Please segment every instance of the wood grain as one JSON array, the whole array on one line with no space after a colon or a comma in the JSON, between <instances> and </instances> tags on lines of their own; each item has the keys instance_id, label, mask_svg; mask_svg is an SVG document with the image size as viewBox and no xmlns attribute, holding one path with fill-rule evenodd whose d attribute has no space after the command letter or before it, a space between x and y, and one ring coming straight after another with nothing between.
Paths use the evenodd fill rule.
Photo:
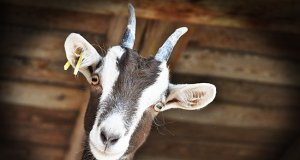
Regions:
<instances>
[{"instance_id":1,"label":"wood grain","mask_svg":"<svg viewBox=\"0 0 300 160\"><path fill-rule=\"evenodd\" d=\"M214 125L218 125L234 127L264 128L275 129L299 129L298 125L293 122L299 121L299 113L291 110L280 110L257 108L259 107L244 105L236 104L221 102L214 102L210 104L205 108L201 110L191 111L179 110L173 110L167 111L163 114L166 118L178 121L182 121L188 123L194 123Z\"/></svg>"},{"instance_id":2,"label":"wood grain","mask_svg":"<svg viewBox=\"0 0 300 160\"><path fill-rule=\"evenodd\" d=\"M68 30L71 32L90 32L95 33L104 34L108 31L108 26L107 22L111 18L108 16L85 12L80 12L68 10L48 8L43 8L31 6L22 6L20 5L2 4L3 9L1 10L5 15L4 19L2 19L2 23L26 26L41 28L53 29L64 30Z\"/></svg>"},{"instance_id":3,"label":"wood grain","mask_svg":"<svg viewBox=\"0 0 300 160\"><path fill-rule=\"evenodd\" d=\"M86 135L84 129L84 119L86 110L87 108L88 102L86 99L85 103L83 103L79 111L79 114L76 120L74 127L72 131L68 149L65 156L64 160L80 160L82 154L83 148L84 139ZM87 91L84 95L84 96L87 100L89 97L89 91Z\"/></svg>"},{"instance_id":4,"label":"wood grain","mask_svg":"<svg viewBox=\"0 0 300 160\"><path fill-rule=\"evenodd\" d=\"M195 75L202 75L235 79L264 83L267 83L280 85L299 86L300 76L297 74L300 68L300 65L296 62L289 61L278 59L273 59L266 57L243 53L238 53L230 51L218 50L212 49L192 48L188 48L182 55L178 62L177 66L174 71L178 73L190 74Z\"/></svg>"},{"instance_id":5,"label":"wood grain","mask_svg":"<svg viewBox=\"0 0 300 160\"><path fill-rule=\"evenodd\" d=\"M169 22L155 21L150 21L152 22L148 22L146 28L143 42L140 47L139 52L142 56L147 57L148 57L152 56L156 54L158 50L172 32L174 32L176 28L176 26Z\"/></svg>"},{"instance_id":6,"label":"wood grain","mask_svg":"<svg viewBox=\"0 0 300 160\"><path fill-rule=\"evenodd\" d=\"M72 110L78 110L81 105L86 100L82 96L85 90L52 85L34 83L26 82L15 82L1 81L0 86L1 89L0 94L1 96L0 101L2 102L15 104L20 105L39 107L47 109L51 109Z\"/></svg>"},{"instance_id":7,"label":"wood grain","mask_svg":"<svg viewBox=\"0 0 300 160\"><path fill-rule=\"evenodd\" d=\"M299 18L299 8L296 1L291 0L283 2L271 0L265 1L225 1L221 0L213 1L200 1L196 2L192 1L183 1L175 0L161 1L156 0L154 1L134 1L134 3L138 17L153 19L167 19L170 21L180 21L190 23L211 25L241 28L248 28L277 30L290 32L299 33L299 22L295 19ZM37 1L5 0L6 3L30 6L53 8L76 11L110 15L114 14L115 15L122 14L127 15L127 7L126 2L118 0L112 1L98 1L92 0L88 1L61 1L57 0L49 1L42 0Z\"/></svg>"},{"instance_id":8,"label":"wood grain","mask_svg":"<svg viewBox=\"0 0 300 160\"><path fill-rule=\"evenodd\" d=\"M170 58L169 62L168 62L171 69L175 67L176 63L179 58L181 53L186 49L187 45L193 34L194 30L194 26L186 24L175 24L167 22L159 21L149 21L147 24L142 42L144 42L140 44L139 52L142 56L146 57L150 57L155 55L156 54L158 50L172 33L178 28L184 26L188 27L189 31L183 36L180 39L175 46L172 52L172 56Z\"/></svg>"},{"instance_id":9,"label":"wood grain","mask_svg":"<svg viewBox=\"0 0 300 160\"><path fill-rule=\"evenodd\" d=\"M239 160L262 159L275 159L276 156L280 155L279 149L275 147L263 145L234 143L208 142L201 141L197 139L189 139L181 137L179 140L177 137L172 137L168 136L161 139L155 139L150 136L147 141L145 145L139 150L135 158L140 160L139 155L152 155L155 157L160 157L157 155L162 155L162 157L167 157L171 159L185 159L189 160L206 159L224 159Z\"/></svg>"},{"instance_id":10,"label":"wood grain","mask_svg":"<svg viewBox=\"0 0 300 160\"><path fill-rule=\"evenodd\" d=\"M71 69L64 71L63 68L64 62L56 62L38 58L15 57L5 57L0 60L4 62L0 64L0 76L4 79L18 80L22 80L43 83L48 83L60 85L66 85L76 87L83 87L87 85L86 80L84 76L80 74L78 76L74 76Z\"/></svg>"},{"instance_id":11,"label":"wood grain","mask_svg":"<svg viewBox=\"0 0 300 160\"><path fill-rule=\"evenodd\" d=\"M13 160L17 159L28 160L35 160L39 159L48 160L62 160L64 155L64 148L58 147L54 147L41 145L37 145L32 143L12 142L10 143L1 143L0 146L0 153L1 151L0 158L3 159L9 159Z\"/></svg>"},{"instance_id":12,"label":"wood grain","mask_svg":"<svg viewBox=\"0 0 300 160\"><path fill-rule=\"evenodd\" d=\"M1 145L5 143L9 143L13 145L17 143L30 144L38 145L46 147L66 148L68 145L71 132L70 131L73 127L74 121L77 115L77 112L64 111L60 110L49 109L45 109L28 106L8 104L6 103L1 103L0 112L1 110L0 117L0 125L1 129L0 133ZM1 154L3 151L1 149Z\"/></svg>"},{"instance_id":13,"label":"wood grain","mask_svg":"<svg viewBox=\"0 0 300 160\"><path fill-rule=\"evenodd\" d=\"M17 105L6 103L2 103L1 101L0 105L1 117L0 125L3 126L10 126L19 125L24 126L22 127L28 126L36 128L48 130L60 128L61 127L62 129L67 128L74 125L74 120L75 120L77 116L77 111L60 110L52 109L39 108L30 106L21 105Z\"/></svg>"},{"instance_id":14,"label":"wood grain","mask_svg":"<svg viewBox=\"0 0 300 160\"><path fill-rule=\"evenodd\" d=\"M5 131L0 131L1 141L4 142L15 141L19 141L25 143L35 143L45 145L60 147L67 147L68 145L70 133L69 130L71 130L72 126L67 127L69 128L59 128L48 130L30 127L29 126L13 125L15 126L5 127Z\"/></svg>"},{"instance_id":15,"label":"wood grain","mask_svg":"<svg viewBox=\"0 0 300 160\"><path fill-rule=\"evenodd\" d=\"M300 45L300 39L297 34L285 33L281 32L263 31L247 29L241 29L224 27L212 26L208 26L202 25L197 27L197 29L193 35L192 43L204 48L217 48L230 50L235 51L254 53L263 55L272 56L279 58L300 59L300 53L299 55Z\"/></svg>"},{"instance_id":16,"label":"wood grain","mask_svg":"<svg viewBox=\"0 0 300 160\"><path fill-rule=\"evenodd\" d=\"M27 27L23 27L11 25L2 25L0 28L0 32L3 36L3 40L0 46L2 49L0 55L11 56L15 56L31 58L37 58L64 63L66 62L64 47L64 42L66 38L70 33L69 31L65 32L63 31L59 31L44 29L39 29ZM82 33L83 38L84 37L93 45L98 49L99 44L104 44L104 36L96 34L90 34Z\"/></svg>"},{"instance_id":17,"label":"wood grain","mask_svg":"<svg viewBox=\"0 0 300 160\"><path fill-rule=\"evenodd\" d=\"M252 105L263 108L270 109L296 110L299 111L299 105L298 101L300 98L300 89L296 87L288 87L284 86L261 83L252 82L248 81L238 80L208 76L201 76L185 74L181 74L174 72L171 77L172 79L172 83L184 83L182 84L189 83L210 83L214 84L217 88L217 92L216 99L219 101L238 103Z\"/></svg>"},{"instance_id":18,"label":"wood grain","mask_svg":"<svg viewBox=\"0 0 300 160\"><path fill-rule=\"evenodd\" d=\"M271 145L275 147L279 147L283 145L288 145L299 133L299 128L295 133L294 129L285 130L283 129L277 129L249 127L237 127L218 125L205 124L189 122L189 123L182 121L178 119L169 119L163 115L159 115L156 119L150 135L153 139L163 139L168 137L172 137L180 139L183 137L191 140L195 139L199 141L208 142L221 142L228 143L232 142L235 143L250 144Z\"/></svg>"}]
</instances>

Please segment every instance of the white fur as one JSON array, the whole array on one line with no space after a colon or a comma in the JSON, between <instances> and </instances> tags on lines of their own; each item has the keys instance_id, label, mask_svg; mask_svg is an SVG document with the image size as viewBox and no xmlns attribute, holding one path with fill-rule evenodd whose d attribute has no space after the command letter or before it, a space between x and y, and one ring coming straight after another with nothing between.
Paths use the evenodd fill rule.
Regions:
<instances>
[{"instance_id":1,"label":"white fur","mask_svg":"<svg viewBox=\"0 0 300 160\"><path fill-rule=\"evenodd\" d=\"M123 122L121 115L115 114L110 116L104 121L103 121L99 127L97 125L99 121L99 117L103 109L100 108L98 112L92 129L90 133L90 143L91 151L96 158L100 160L100 159L104 159L113 160L120 158L126 151L129 144L130 137L124 137L125 129L122 122ZM104 101L111 93L114 85L120 73L119 72L117 66L117 58L121 58L121 57L125 51L122 47L118 46L114 46L108 50L107 54L102 62L104 62L100 72L101 82L103 88L102 95L100 99L100 103ZM110 147L104 152L104 146L100 139L100 129L103 127L108 127L107 129L113 133L118 133L123 136L116 144Z\"/></svg>"},{"instance_id":2,"label":"white fur","mask_svg":"<svg viewBox=\"0 0 300 160\"><path fill-rule=\"evenodd\" d=\"M150 106L155 103L159 101L164 93L168 87L169 81L169 71L166 65L166 62L163 62L159 67L161 70L160 74L153 85L150 86L143 91L141 96L138 101L138 107L136 115L133 119L132 126L130 126L129 133L121 138L117 143L110 148L107 153L104 153L103 150L104 147L100 139L100 128L103 127L108 127L115 132L121 132L125 131L124 125L119 123L123 120L120 120L121 116L117 114L111 115L112 116L102 122L100 127L98 127L94 124L92 131L90 133L90 140L92 141L90 144L91 150L94 156L98 159L119 159L126 151L128 147L130 139L138 124L145 110ZM111 151L115 154L107 154ZM96 118L96 122L99 120Z\"/></svg>"},{"instance_id":3,"label":"white fur","mask_svg":"<svg viewBox=\"0 0 300 160\"><path fill-rule=\"evenodd\" d=\"M124 137L125 133L125 128L123 124L123 120L122 115L121 115L117 113L112 115L111 115L101 123L102 124L98 127L94 124L93 128L90 133L89 137L90 141L90 145L91 151L95 157L96 158L100 160L103 159L108 159L115 160L120 158L126 151L128 147L129 143L130 137ZM107 134L113 133L112 134L120 135L121 138L117 141L117 143L107 148L104 153L105 146L101 140L100 135L100 129L106 129L104 130L108 133Z\"/></svg>"},{"instance_id":4,"label":"white fur","mask_svg":"<svg viewBox=\"0 0 300 160\"><path fill-rule=\"evenodd\" d=\"M133 121L132 125L130 129L130 135L132 134L138 125L138 124L141 119L144 112L147 108L161 100L162 97L166 90L167 90L169 82L169 70L166 64L166 62L162 62L162 63L159 67L161 71L154 84L150 86L143 91L141 96L138 101L138 109L136 115L133 119Z\"/></svg>"},{"instance_id":5,"label":"white fur","mask_svg":"<svg viewBox=\"0 0 300 160\"><path fill-rule=\"evenodd\" d=\"M126 130L123 122L123 118L121 114L117 113L115 113L111 115L101 123L100 128L105 128L105 130L109 133L115 133L113 134L120 135L122 138L125 134Z\"/></svg>"},{"instance_id":6,"label":"white fur","mask_svg":"<svg viewBox=\"0 0 300 160\"><path fill-rule=\"evenodd\" d=\"M90 148L93 155L97 160L116 160L120 158L124 153L124 152L113 154L106 152L104 152L98 149L100 148L96 146L95 145L90 143L89 146L90 144Z\"/></svg>"},{"instance_id":7,"label":"white fur","mask_svg":"<svg viewBox=\"0 0 300 160\"><path fill-rule=\"evenodd\" d=\"M110 48L107 53L107 54L104 59L104 62L102 70L100 77L101 77L101 81L103 89L102 94L100 101L101 102L106 99L109 94L110 94L115 83L119 75L119 73L118 69L116 65L117 61L117 58L120 58L123 54L125 52L123 48L119 46L115 46L115 47Z\"/></svg>"}]
</instances>

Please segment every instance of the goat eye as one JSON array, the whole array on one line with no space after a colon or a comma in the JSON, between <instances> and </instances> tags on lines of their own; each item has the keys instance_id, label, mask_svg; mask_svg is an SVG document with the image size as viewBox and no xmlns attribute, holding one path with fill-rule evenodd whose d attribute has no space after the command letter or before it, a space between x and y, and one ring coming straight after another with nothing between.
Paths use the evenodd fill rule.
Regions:
<instances>
[{"instance_id":1,"label":"goat eye","mask_svg":"<svg viewBox=\"0 0 300 160\"><path fill-rule=\"evenodd\" d=\"M97 75L92 75L92 80L91 84L94 85L98 85L100 83L99 76Z\"/></svg>"},{"instance_id":2,"label":"goat eye","mask_svg":"<svg viewBox=\"0 0 300 160\"><path fill-rule=\"evenodd\" d=\"M154 105L154 110L158 112L162 109L164 105L160 102L158 102L158 103Z\"/></svg>"}]
</instances>

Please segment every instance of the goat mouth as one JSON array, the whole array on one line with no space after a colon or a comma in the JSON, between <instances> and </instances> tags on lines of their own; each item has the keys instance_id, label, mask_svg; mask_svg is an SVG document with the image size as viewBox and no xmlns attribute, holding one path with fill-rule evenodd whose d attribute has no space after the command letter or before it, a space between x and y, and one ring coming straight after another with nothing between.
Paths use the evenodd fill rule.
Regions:
<instances>
[{"instance_id":1,"label":"goat mouth","mask_svg":"<svg viewBox=\"0 0 300 160\"><path fill-rule=\"evenodd\" d=\"M103 150L101 150L98 146L97 148L97 144L96 146L93 142L90 142L90 147L92 151L95 151L99 154L104 155L110 155L119 154L115 152L108 151L107 147L103 148Z\"/></svg>"}]
</instances>

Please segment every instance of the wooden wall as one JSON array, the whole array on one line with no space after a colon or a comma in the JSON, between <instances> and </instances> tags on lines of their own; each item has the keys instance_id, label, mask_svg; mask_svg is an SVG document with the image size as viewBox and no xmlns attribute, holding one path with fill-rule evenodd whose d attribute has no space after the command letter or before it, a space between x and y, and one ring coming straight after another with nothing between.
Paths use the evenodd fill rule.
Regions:
<instances>
[{"instance_id":1,"label":"wooden wall","mask_svg":"<svg viewBox=\"0 0 300 160\"><path fill-rule=\"evenodd\" d=\"M216 101L203 110L193 111L174 110L163 113L156 119L150 137L137 155L135 159L184 160L249 160L257 159L280 160L299 159L299 130L300 110L297 102L300 97L300 3L294 0L279 1L273 0L258 1L218 0L187 1L175 0L160 1L133 0L138 19L135 47L143 56L149 56L155 53L164 40L179 26L189 26L189 31L178 43L169 62L172 73L171 78L173 83L192 83L207 82L215 84L218 90ZM78 32L86 38L101 52L111 46L118 44L127 22L127 2L118 0L108 1L90 0L86 1L38 0L4 0L1 4L1 15L5 15L0 22L1 43L0 86L0 127L0 159L25 159L36 160L43 159L50 160L69 159L80 154L80 150L76 151L77 139L81 134L80 130L82 126L80 118L88 97L88 88L83 76L74 77L70 71L63 71L63 66L66 60L63 46L66 36L72 32Z\"/></svg>"}]
</instances>

